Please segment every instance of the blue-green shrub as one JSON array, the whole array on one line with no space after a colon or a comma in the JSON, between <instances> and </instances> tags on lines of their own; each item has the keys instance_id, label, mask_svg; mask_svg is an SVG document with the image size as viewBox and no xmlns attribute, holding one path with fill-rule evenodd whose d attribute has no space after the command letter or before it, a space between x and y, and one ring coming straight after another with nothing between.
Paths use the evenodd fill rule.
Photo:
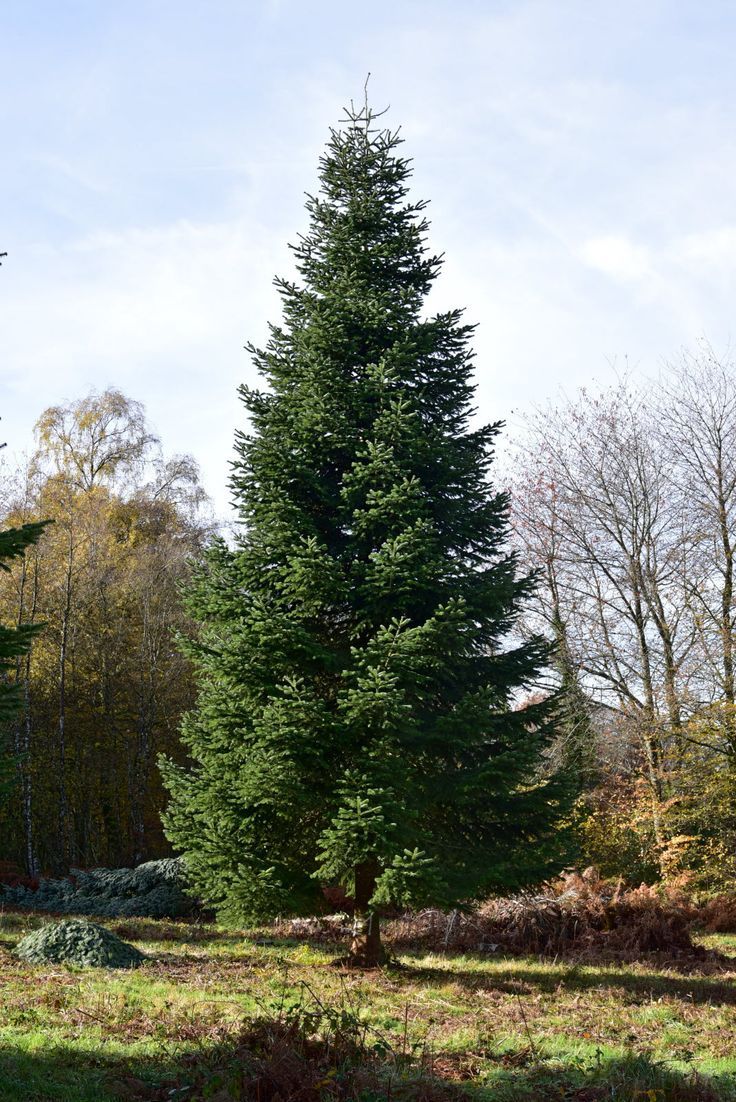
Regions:
<instances>
[{"instance_id":1,"label":"blue-green shrub","mask_svg":"<svg viewBox=\"0 0 736 1102\"><path fill-rule=\"evenodd\" d=\"M128 968L136 967L146 959L137 949L102 927L86 920L69 919L56 923L50 923L30 933L17 944L15 952L17 956L31 963L67 963L85 967Z\"/></svg>"},{"instance_id":2,"label":"blue-green shrub","mask_svg":"<svg viewBox=\"0 0 736 1102\"><path fill-rule=\"evenodd\" d=\"M37 889L19 886L0 885L0 906L63 914L111 917L131 916L157 918L176 918L191 914L194 904L184 889L183 864L180 858L169 858L145 863L133 868L80 870L72 869L70 877L59 879L46 878L41 880Z\"/></svg>"}]
</instances>

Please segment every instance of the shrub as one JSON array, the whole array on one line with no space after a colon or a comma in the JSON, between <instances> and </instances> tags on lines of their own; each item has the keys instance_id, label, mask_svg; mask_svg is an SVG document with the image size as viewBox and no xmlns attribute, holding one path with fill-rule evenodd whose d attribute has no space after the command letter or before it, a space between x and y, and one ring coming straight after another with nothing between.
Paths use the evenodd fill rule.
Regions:
<instances>
[{"instance_id":1,"label":"shrub","mask_svg":"<svg viewBox=\"0 0 736 1102\"><path fill-rule=\"evenodd\" d=\"M481 935L480 948L495 947L511 952L551 955L571 953L577 955L608 953L629 956L656 952L679 955L697 953L689 932L690 912L678 902L662 899L653 888L643 885L635 889L624 889L620 881L601 880L592 869L582 876L572 873L565 875L538 894L525 893L514 898L490 901L465 920L466 930L460 915L456 920L456 931L444 935L449 947L470 947L469 942Z\"/></svg>"},{"instance_id":2,"label":"shrub","mask_svg":"<svg viewBox=\"0 0 736 1102\"><path fill-rule=\"evenodd\" d=\"M708 894L731 893L736 879L736 763L732 754L708 753L699 747L690 748L671 784L672 794L666 809L665 825L668 837L678 843L672 864L663 866L663 873L670 877L674 874L689 872L693 890ZM701 719L698 726L692 721L697 736L703 740L717 739L717 729Z\"/></svg>"},{"instance_id":3,"label":"shrub","mask_svg":"<svg viewBox=\"0 0 736 1102\"><path fill-rule=\"evenodd\" d=\"M0 884L0 904L10 907L61 914L88 915L103 917L125 917L176 918L191 914L194 904L184 891L183 866L180 858L170 858L145 863L131 869L114 869L73 870L68 878L57 879L45 878L40 880L36 889L20 884L13 886Z\"/></svg>"},{"instance_id":4,"label":"shrub","mask_svg":"<svg viewBox=\"0 0 736 1102\"><path fill-rule=\"evenodd\" d=\"M698 913L698 924L703 926L707 931L717 933L736 933L736 895L732 893L724 893L716 896L706 902L700 909Z\"/></svg>"},{"instance_id":5,"label":"shrub","mask_svg":"<svg viewBox=\"0 0 736 1102\"><path fill-rule=\"evenodd\" d=\"M651 792L645 782L625 783L620 777L584 794L577 806L575 823L582 861L599 869L604 877L615 878L622 877L628 884L655 883L661 875L660 857L657 846L653 818L654 805Z\"/></svg>"},{"instance_id":6,"label":"shrub","mask_svg":"<svg viewBox=\"0 0 736 1102\"><path fill-rule=\"evenodd\" d=\"M44 926L30 933L18 943L15 951L19 957L31 963L65 963L88 967L123 968L137 967L145 958L135 947L126 943L104 928L88 921L72 919Z\"/></svg>"},{"instance_id":7,"label":"shrub","mask_svg":"<svg viewBox=\"0 0 736 1102\"><path fill-rule=\"evenodd\" d=\"M699 713L687 723L676 756L660 774L661 795L656 798L649 783L642 776L636 780L614 775L592 791L584 794L577 805L574 823L582 860L599 868L605 877L621 877L629 885L643 882L687 885L691 892L708 895L732 893L736 878L736 754L729 743L734 719L729 709L719 705Z\"/></svg>"},{"instance_id":8,"label":"shrub","mask_svg":"<svg viewBox=\"0 0 736 1102\"><path fill-rule=\"evenodd\" d=\"M547 885L542 892L489 901L475 910L447 912L430 909L388 920L384 929L387 943L396 948L489 952L498 950L510 953L551 955L564 954L595 956L608 953L629 958L653 952L695 956L699 951L691 940L689 928L696 911L677 897L663 898L647 884L635 889L624 889L620 881L601 880L592 869L581 875L570 873ZM334 942L345 936L348 916L338 915L279 922L274 930L281 936Z\"/></svg>"}]
</instances>

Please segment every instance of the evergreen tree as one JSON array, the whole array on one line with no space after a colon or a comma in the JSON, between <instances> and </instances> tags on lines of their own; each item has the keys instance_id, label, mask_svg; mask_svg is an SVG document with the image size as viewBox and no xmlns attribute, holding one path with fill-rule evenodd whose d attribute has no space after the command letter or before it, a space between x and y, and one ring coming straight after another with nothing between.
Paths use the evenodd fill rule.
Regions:
<instances>
[{"instance_id":1,"label":"evergreen tree","mask_svg":"<svg viewBox=\"0 0 736 1102\"><path fill-rule=\"evenodd\" d=\"M189 592L189 608L202 627L191 647L201 684L198 705L185 721L182 735L193 760L189 770L162 763L171 798L165 821L169 839L185 854L194 887L227 921L314 909L320 883L342 884L356 900L352 959L374 964L381 954L376 908L384 902L452 904L540 879L561 856L554 825L564 798L563 785L544 776L543 759L553 733L549 701L514 710L516 692L533 683L549 652L539 637L503 646L530 585L506 549L508 497L491 489L488 476L498 424L472 429L472 330L457 310L426 318L422 306L442 262L426 248L425 203L408 199L409 161L399 155L399 134L378 126L367 104L334 129L320 164L320 193L308 198L309 228L294 250L300 282L277 279L284 315L264 350L248 346L269 389L240 388L252 431L238 434L232 489L242 525L235 549L214 545Z\"/></svg>"},{"instance_id":2,"label":"evergreen tree","mask_svg":"<svg viewBox=\"0 0 736 1102\"><path fill-rule=\"evenodd\" d=\"M19 686L12 676L16 671L17 659L27 653L34 635L41 629L39 625L21 624L10 626L0 624L0 733L7 731L8 724L14 720L21 705ZM11 569L9 563L23 555L27 547L37 542L47 522L36 522L0 531L0 570L7 572ZM0 794L4 793L11 781L8 756L4 755L0 765Z\"/></svg>"},{"instance_id":3,"label":"evergreen tree","mask_svg":"<svg viewBox=\"0 0 736 1102\"><path fill-rule=\"evenodd\" d=\"M9 676L16 668L17 659L27 653L32 639L39 629L37 625L18 624L14 628L0 624L0 738L10 721L14 719L20 704L20 696L18 686ZM27 547L37 542L47 522L35 522L0 531L0 570L7 572L11 569L8 563L23 555ZM9 781L6 758L0 762L0 795L7 788ZM7 252L0 252L0 267L3 258L7 257ZM0 447L5 448L4 442Z\"/></svg>"},{"instance_id":4,"label":"evergreen tree","mask_svg":"<svg viewBox=\"0 0 736 1102\"><path fill-rule=\"evenodd\" d=\"M583 688L579 671L571 655L567 629L560 612L559 603L555 600L551 621L551 626L555 643L554 660L559 679L557 722L558 736L558 754L562 767L569 777L570 791L580 793L595 787L599 779L599 767L594 726L592 720L591 703Z\"/></svg>"},{"instance_id":5,"label":"evergreen tree","mask_svg":"<svg viewBox=\"0 0 736 1102\"><path fill-rule=\"evenodd\" d=\"M0 724L5 724L16 715L19 704L18 687L8 676L15 668L15 660L26 653L34 636L40 629L39 625L22 624L10 627L0 623L0 670L2 674L0 681ZM0 531L0 570L7 572L11 569L9 563L23 555L28 547L38 541L47 522L34 522Z\"/></svg>"}]
</instances>

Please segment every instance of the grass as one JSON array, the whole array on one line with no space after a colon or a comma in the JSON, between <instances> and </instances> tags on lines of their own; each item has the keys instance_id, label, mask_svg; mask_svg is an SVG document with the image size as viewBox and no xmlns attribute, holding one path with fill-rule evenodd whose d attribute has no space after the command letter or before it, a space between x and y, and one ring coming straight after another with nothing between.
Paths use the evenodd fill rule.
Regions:
<instances>
[{"instance_id":1,"label":"grass","mask_svg":"<svg viewBox=\"0 0 736 1102\"><path fill-rule=\"evenodd\" d=\"M707 960L685 963L581 964L532 958L402 953L399 967L372 973L346 973L332 966L336 948L241 935L214 927L130 920L106 923L151 958L136 972L119 972L25 965L11 954L14 943L49 917L7 914L0 917L0 1099L4 1102L107 1102L117 1099L225 1099L244 1097L226 1085L233 1056L253 1020L287 1020L289 1014L319 1011L311 1020L315 1030L326 1020L357 1023L366 1047L388 1061L414 1052L416 1068L472 1099L505 1102L523 1099L638 1099L649 1102L736 1098L736 965ZM407 1091L397 1070L396 1088L344 1096L366 1099L440 1097ZM709 935L707 945L727 953L736 949L734 936ZM334 1073L304 1098L334 1098Z\"/></svg>"}]
</instances>

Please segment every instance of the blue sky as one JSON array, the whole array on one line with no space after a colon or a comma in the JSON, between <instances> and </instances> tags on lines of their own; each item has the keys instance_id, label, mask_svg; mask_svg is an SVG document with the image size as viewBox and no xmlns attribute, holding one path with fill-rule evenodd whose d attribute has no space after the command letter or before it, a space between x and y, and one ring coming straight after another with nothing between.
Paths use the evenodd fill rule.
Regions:
<instances>
[{"instance_id":1,"label":"blue sky","mask_svg":"<svg viewBox=\"0 0 736 1102\"><path fill-rule=\"evenodd\" d=\"M317 0L0 0L0 149L0 249L10 253L0 272L0 411L9 454L31 447L33 422L44 407L113 384L143 402L168 451L193 452L221 515L234 427L242 421L235 386L254 377L243 344L261 341L279 310L271 279L292 269L287 244L304 227L303 192L315 186L317 156L342 104L360 96L368 70L372 99L402 131L415 162L415 192L431 200L432 246L448 258L430 305L462 305L479 325L476 342L480 415L507 418L513 433L520 412L565 390L611 377L615 363L649 375L705 334L720 351L731 339L736 269L736 6L725 2L494 2L414 0L347 5Z\"/></svg>"}]
</instances>

